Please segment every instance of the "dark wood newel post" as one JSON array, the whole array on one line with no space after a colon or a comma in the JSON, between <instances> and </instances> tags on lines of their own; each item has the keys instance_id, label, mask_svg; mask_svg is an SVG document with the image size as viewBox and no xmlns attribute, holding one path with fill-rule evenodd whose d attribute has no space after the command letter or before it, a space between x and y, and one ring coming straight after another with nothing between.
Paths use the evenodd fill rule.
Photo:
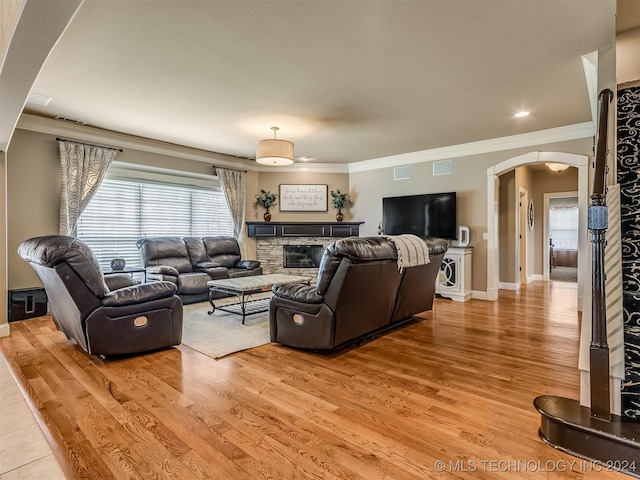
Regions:
<instances>
[{"instance_id":1,"label":"dark wood newel post","mask_svg":"<svg viewBox=\"0 0 640 480\"><path fill-rule=\"evenodd\" d=\"M640 479L640 423L623 416L611 413L610 361L607 330L605 283L607 267L605 262L606 233L608 226L608 215L606 203L607 145L607 133L609 104L614 98L612 90L603 90L599 96L598 130L596 136L595 167L592 193L588 210L588 228L591 236L592 256L592 291L585 291L585 295L592 295L592 309L589 380L590 384L590 407L581 405L580 401L553 395L540 395L533 402L541 416L539 435L544 442L560 450L584 459L620 466L619 471Z\"/></svg>"},{"instance_id":2,"label":"dark wood newel post","mask_svg":"<svg viewBox=\"0 0 640 480\"><path fill-rule=\"evenodd\" d=\"M592 238L592 287L593 291L592 302L592 337L590 345L590 382L591 412L592 416L608 421L610 420L610 402L609 373L610 367L609 350L607 339L604 261L605 235L607 225L607 208L604 204L604 197L593 195L591 201L588 212L588 220Z\"/></svg>"},{"instance_id":3,"label":"dark wood newel post","mask_svg":"<svg viewBox=\"0 0 640 480\"><path fill-rule=\"evenodd\" d=\"M606 205L606 174L608 106L613 97L612 91L607 89L601 92L599 98L599 122L596 140L595 166L593 190L588 211L588 228L591 234L592 254L592 335L590 346L590 380L591 416L606 421L611 421L610 404L610 382L609 378L610 364L609 349L607 340L606 317L605 274L604 260L605 256L605 236L608 225L608 213Z\"/></svg>"}]
</instances>

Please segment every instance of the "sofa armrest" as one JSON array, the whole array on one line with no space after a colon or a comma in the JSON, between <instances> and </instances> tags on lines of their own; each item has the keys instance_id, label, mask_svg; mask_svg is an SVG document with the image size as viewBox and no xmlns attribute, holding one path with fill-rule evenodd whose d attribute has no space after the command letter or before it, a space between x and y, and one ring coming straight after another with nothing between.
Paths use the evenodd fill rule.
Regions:
<instances>
[{"instance_id":1,"label":"sofa armrest","mask_svg":"<svg viewBox=\"0 0 640 480\"><path fill-rule=\"evenodd\" d=\"M139 304L158 299L173 296L177 291L177 286L169 282L154 282L150 283L142 284L119 289L109 293L102 299L102 304L106 307L112 307Z\"/></svg>"},{"instance_id":2,"label":"sofa armrest","mask_svg":"<svg viewBox=\"0 0 640 480\"><path fill-rule=\"evenodd\" d=\"M157 265L153 266L149 266L145 268L148 274L156 274L169 275L177 277L180 274L176 268L166 265Z\"/></svg>"},{"instance_id":3,"label":"sofa armrest","mask_svg":"<svg viewBox=\"0 0 640 480\"><path fill-rule=\"evenodd\" d=\"M432 237L428 237L424 239L424 240L427 245L429 250L430 256L432 256L447 252L449 245L448 241L440 238Z\"/></svg>"},{"instance_id":4,"label":"sofa armrest","mask_svg":"<svg viewBox=\"0 0 640 480\"><path fill-rule=\"evenodd\" d=\"M304 284L286 284L282 285L273 285L272 290L273 294L280 298L307 304L320 304L324 302L324 296L318 293L317 288Z\"/></svg>"},{"instance_id":5,"label":"sofa armrest","mask_svg":"<svg viewBox=\"0 0 640 480\"><path fill-rule=\"evenodd\" d=\"M137 284L137 282L130 276L127 274L121 273L119 274L114 274L104 275L105 284L106 284L110 291L114 291L123 288L129 287Z\"/></svg>"},{"instance_id":6,"label":"sofa armrest","mask_svg":"<svg viewBox=\"0 0 640 480\"><path fill-rule=\"evenodd\" d=\"M251 270L258 268L261 265L259 261L255 260L239 260L234 266L234 268L244 269Z\"/></svg>"}]
</instances>

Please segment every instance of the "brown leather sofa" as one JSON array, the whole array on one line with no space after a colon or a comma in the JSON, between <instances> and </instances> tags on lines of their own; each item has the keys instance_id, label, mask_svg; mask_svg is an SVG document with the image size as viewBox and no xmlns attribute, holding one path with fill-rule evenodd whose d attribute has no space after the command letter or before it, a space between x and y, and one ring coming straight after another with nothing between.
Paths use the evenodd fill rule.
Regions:
<instances>
[{"instance_id":1,"label":"brown leather sofa","mask_svg":"<svg viewBox=\"0 0 640 480\"><path fill-rule=\"evenodd\" d=\"M52 317L58 329L91 355L118 355L144 352L180 344L182 336L183 308L180 298L175 295L177 287L168 281L136 285L134 281L125 275L116 275L104 277L97 260L88 246L74 237L53 235L33 238L25 241L18 248L19 255L32 266L46 290Z\"/></svg>"},{"instance_id":2,"label":"brown leather sofa","mask_svg":"<svg viewBox=\"0 0 640 480\"><path fill-rule=\"evenodd\" d=\"M397 250L393 242L385 237L349 237L335 242L326 249L321 262L315 287L301 284L277 285L273 287L273 295L270 301L270 341L301 349L325 350L332 349L391 327L404 321L416 314L431 309L435 292L435 284L442 260L449 246L446 240L430 238L424 239L429 249L429 263L399 270Z\"/></svg>"},{"instance_id":3,"label":"brown leather sofa","mask_svg":"<svg viewBox=\"0 0 640 480\"><path fill-rule=\"evenodd\" d=\"M174 283L177 287L177 293L185 304L200 302L208 300L208 281L218 279L232 278L263 274L258 260L242 260L239 246L235 238L227 236L211 236L209 237L164 237L146 238L138 240L137 245L141 252L143 264L147 273L147 281L168 281Z\"/></svg>"}]
</instances>

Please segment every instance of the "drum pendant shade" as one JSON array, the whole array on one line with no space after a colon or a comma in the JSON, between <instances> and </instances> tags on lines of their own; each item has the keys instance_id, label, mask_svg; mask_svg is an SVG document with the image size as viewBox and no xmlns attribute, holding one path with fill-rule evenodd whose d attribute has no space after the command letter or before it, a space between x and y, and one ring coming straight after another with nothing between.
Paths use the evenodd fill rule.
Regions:
<instances>
[{"instance_id":1,"label":"drum pendant shade","mask_svg":"<svg viewBox=\"0 0 640 480\"><path fill-rule=\"evenodd\" d=\"M278 166L293 164L294 152L294 145L292 142L275 138L278 127L272 127L274 134L274 138L261 140L257 145L256 156L256 162L263 165Z\"/></svg>"}]
</instances>

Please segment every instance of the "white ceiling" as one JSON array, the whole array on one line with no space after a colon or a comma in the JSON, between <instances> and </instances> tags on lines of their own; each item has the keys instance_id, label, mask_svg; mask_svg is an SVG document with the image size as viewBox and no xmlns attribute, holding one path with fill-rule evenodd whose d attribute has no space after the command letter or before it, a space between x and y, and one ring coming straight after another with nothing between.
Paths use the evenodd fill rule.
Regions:
<instances>
[{"instance_id":1,"label":"white ceiling","mask_svg":"<svg viewBox=\"0 0 640 480\"><path fill-rule=\"evenodd\" d=\"M245 1L122 1L86 0L45 64L31 92L54 98L46 107L27 104L26 112L52 117L61 115L96 127L245 158L254 158L256 141L271 136L270 126L280 126L279 138L294 141L296 157L309 156L316 163L348 163L587 122L592 119L581 56L615 43L615 0L493 0ZM531 116L516 120L512 115L522 109L531 110Z\"/></svg>"}]
</instances>

